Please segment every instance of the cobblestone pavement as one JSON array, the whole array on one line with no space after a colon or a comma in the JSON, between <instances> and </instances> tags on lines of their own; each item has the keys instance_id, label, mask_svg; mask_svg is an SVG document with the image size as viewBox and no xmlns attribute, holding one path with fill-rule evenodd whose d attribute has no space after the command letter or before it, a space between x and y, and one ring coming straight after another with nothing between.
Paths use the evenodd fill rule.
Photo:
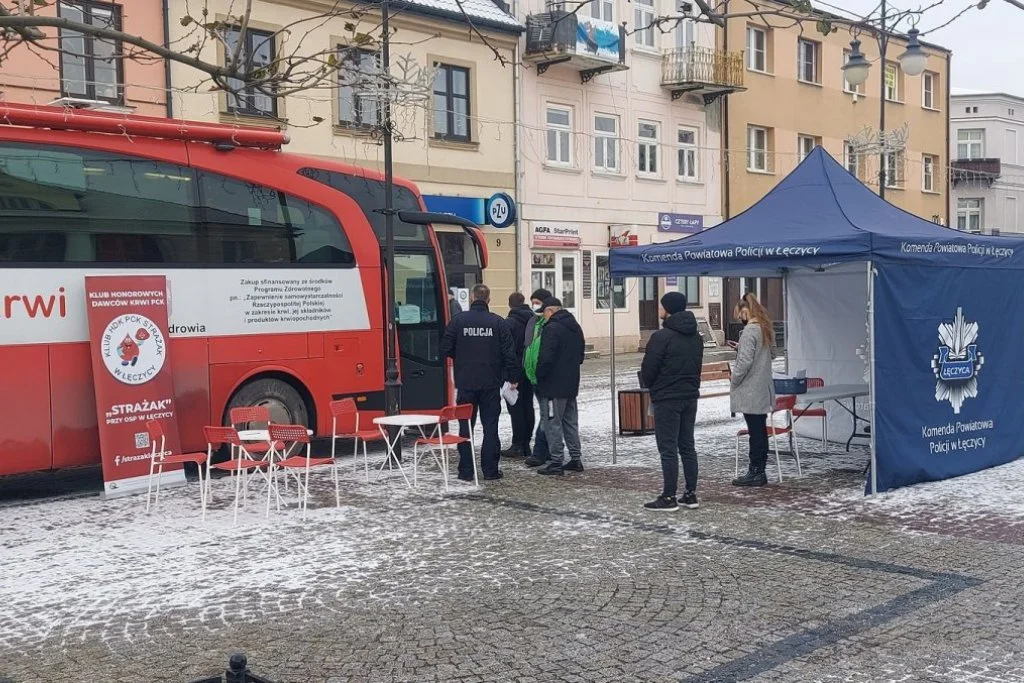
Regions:
<instances>
[{"instance_id":1,"label":"cobblestone pavement","mask_svg":"<svg viewBox=\"0 0 1024 683\"><path fill-rule=\"evenodd\" d=\"M96 496L95 470L0 483L0 681L185 682L220 671L231 651L245 650L255 672L288 683L360 681L631 681L1024 682L1024 589L1020 581L1024 516L1024 461L953 482L922 486L867 501L862 498L864 453L815 457L808 441L802 479L783 461L784 482L759 491L732 489L735 425L723 401L709 401L699 417L702 508L654 515L640 509L661 483L652 437L622 439L616 466L611 464L607 365L593 364L581 402L587 471L553 480L536 476L516 461L504 463L505 480L477 488L460 484L447 494L433 473L412 493L393 475L370 484L345 469L340 510L326 481L318 485L305 523L292 508L264 519L259 501L251 501L236 527L231 524L229 482L216 481L214 504L205 523L200 521L194 485L169 492L156 513L146 516L138 499L103 501ZM620 370L624 382L633 376L629 357Z\"/></svg>"}]
</instances>

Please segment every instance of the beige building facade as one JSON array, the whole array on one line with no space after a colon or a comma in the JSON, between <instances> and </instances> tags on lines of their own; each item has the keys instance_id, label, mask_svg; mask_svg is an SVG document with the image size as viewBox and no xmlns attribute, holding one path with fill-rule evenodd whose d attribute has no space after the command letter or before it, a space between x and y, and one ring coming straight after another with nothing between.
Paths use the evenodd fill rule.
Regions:
<instances>
[{"instance_id":1,"label":"beige building facade","mask_svg":"<svg viewBox=\"0 0 1024 683\"><path fill-rule=\"evenodd\" d=\"M495 51L510 65L522 26L491 0L463 0L462 4L480 35L470 31L457 1L403 3L392 19L392 76L417 85L393 104L395 174L417 183L429 210L457 213L480 224L486 224L485 201L497 193L515 196L515 154L513 69L495 57ZM383 147L379 136L380 108L364 74L353 84L334 82L284 97L270 98L257 93L237 99L199 84L200 74L185 65L171 66L172 102L176 117L232 123L280 126L291 136L285 151L330 158L383 172ZM352 17L343 14L296 25L297 21L333 12L334 0L256 0L246 37L247 48L267 59L273 52L293 51L298 40L305 55L336 50L340 59L360 60L359 73L366 74L377 68L378 47L352 52ZM504 311L504 301L516 286L516 227L499 228L484 225L490 261L481 278L491 287L496 309ZM472 287L481 277L470 242L461 229L437 226L450 287ZM356 30L379 38L380 15L360 4ZM224 64L224 45L208 42L200 57ZM209 2L210 13L225 21L232 2ZM186 41L189 28L171 20L172 41ZM171 0L170 17L185 14L186 3L182 0ZM285 26L294 27L287 36L280 32Z\"/></svg>"},{"instance_id":2,"label":"beige building facade","mask_svg":"<svg viewBox=\"0 0 1024 683\"><path fill-rule=\"evenodd\" d=\"M898 57L906 50L906 39L899 35L889 35L884 69L880 63L880 44L874 33L860 33L861 51L872 65L866 83L855 88L845 81L843 67L851 51L849 27L837 22L837 31L824 36L815 30L816 17L795 26L790 19L768 16L730 18L718 35L721 49L743 51L745 92L727 97L724 105L723 214L726 218L737 215L761 199L815 147L819 145L876 192L884 169L884 198L910 213L949 226L949 81L951 52L940 47L922 44L928 58L924 74L910 77L900 69ZM726 306L732 306L745 291L756 291L779 319L782 313L782 289L775 281L733 280L725 281ZM884 159L877 144L883 100L885 112L885 130L891 134ZM757 11L765 3L735 0L728 5L731 14Z\"/></svg>"}]
</instances>

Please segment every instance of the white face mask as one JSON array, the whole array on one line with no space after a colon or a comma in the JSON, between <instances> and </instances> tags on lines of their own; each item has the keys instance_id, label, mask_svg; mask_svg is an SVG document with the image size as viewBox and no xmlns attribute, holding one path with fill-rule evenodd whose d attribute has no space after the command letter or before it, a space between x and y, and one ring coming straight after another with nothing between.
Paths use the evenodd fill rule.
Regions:
<instances>
[{"instance_id":1,"label":"white face mask","mask_svg":"<svg viewBox=\"0 0 1024 683\"><path fill-rule=\"evenodd\" d=\"M537 314L542 314L544 309L542 304L538 304L534 303L531 302L533 306L532 310Z\"/></svg>"}]
</instances>

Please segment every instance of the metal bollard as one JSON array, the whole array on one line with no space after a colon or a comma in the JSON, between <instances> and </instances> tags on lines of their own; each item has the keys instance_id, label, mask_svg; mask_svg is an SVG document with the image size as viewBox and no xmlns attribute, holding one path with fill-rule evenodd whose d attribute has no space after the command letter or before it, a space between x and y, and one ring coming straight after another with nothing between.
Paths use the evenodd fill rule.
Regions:
<instances>
[{"instance_id":1,"label":"metal bollard","mask_svg":"<svg viewBox=\"0 0 1024 683\"><path fill-rule=\"evenodd\" d=\"M248 669L246 656L242 653L232 654L229 660L228 667L223 676L218 676L191 682L193 683L273 683L271 680L254 674Z\"/></svg>"}]
</instances>

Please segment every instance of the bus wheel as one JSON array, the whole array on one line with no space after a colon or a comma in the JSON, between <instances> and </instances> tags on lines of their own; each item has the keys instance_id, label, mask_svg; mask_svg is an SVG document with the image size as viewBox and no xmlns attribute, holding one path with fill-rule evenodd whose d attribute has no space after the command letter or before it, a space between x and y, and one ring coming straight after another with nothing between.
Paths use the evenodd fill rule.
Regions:
<instances>
[{"instance_id":1,"label":"bus wheel","mask_svg":"<svg viewBox=\"0 0 1024 683\"><path fill-rule=\"evenodd\" d=\"M309 425L309 413L305 402L299 392L290 384L279 379L265 378L249 382L240 388L231 399L228 409L243 406L262 406L267 408L272 422L278 424Z\"/></svg>"}]
</instances>

